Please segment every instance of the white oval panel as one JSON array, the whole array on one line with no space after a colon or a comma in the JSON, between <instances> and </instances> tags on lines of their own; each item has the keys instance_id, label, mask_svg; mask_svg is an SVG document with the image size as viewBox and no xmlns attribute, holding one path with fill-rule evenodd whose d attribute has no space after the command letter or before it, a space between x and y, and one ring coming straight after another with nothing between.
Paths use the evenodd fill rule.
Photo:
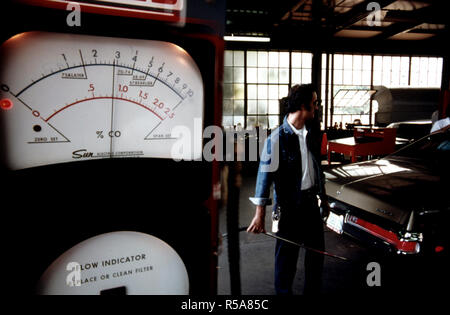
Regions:
<instances>
[{"instance_id":1,"label":"white oval panel","mask_svg":"<svg viewBox=\"0 0 450 315\"><path fill-rule=\"evenodd\" d=\"M187 271L182 260L172 247L158 238L144 233L124 231L103 234L93 237L78 244L64 253L49 266L42 276L36 293L44 295L97 295L102 293L107 294L111 292L119 291L128 295L184 295L189 293L189 281Z\"/></svg>"}]
</instances>

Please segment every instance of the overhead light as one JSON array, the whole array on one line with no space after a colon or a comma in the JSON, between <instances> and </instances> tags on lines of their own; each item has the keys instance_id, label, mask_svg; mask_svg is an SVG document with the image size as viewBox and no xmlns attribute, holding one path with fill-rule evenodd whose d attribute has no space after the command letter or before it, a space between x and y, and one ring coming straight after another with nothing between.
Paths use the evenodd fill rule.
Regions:
<instances>
[{"instance_id":1,"label":"overhead light","mask_svg":"<svg viewBox=\"0 0 450 315\"><path fill-rule=\"evenodd\" d=\"M246 36L235 36L231 35L233 36L224 36L224 40L227 41L236 41L255 42L270 42L270 37L264 37Z\"/></svg>"}]
</instances>

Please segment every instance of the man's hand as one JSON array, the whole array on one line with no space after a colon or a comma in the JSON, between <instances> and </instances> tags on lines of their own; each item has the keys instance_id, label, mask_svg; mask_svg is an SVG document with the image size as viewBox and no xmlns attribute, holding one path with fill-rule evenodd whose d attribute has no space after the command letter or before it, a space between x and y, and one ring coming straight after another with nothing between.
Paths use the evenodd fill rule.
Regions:
<instances>
[{"instance_id":1,"label":"man's hand","mask_svg":"<svg viewBox=\"0 0 450 315\"><path fill-rule=\"evenodd\" d=\"M257 234L266 232L265 227L265 206L257 206L256 208L255 215L253 218L251 223L247 229L247 232L255 233Z\"/></svg>"}]
</instances>

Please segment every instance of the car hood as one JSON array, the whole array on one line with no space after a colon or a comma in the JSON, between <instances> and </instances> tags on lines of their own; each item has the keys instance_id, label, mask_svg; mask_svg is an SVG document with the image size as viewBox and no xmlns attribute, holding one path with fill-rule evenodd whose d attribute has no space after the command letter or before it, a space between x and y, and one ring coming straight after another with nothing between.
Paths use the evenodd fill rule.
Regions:
<instances>
[{"instance_id":1,"label":"car hood","mask_svg":"<svg viewBox=\"0 0 450 315\"><path fill-rule=\"evenodd\" d=\"M331 169L325 172L326 178L326 191L329 196L350 205L403 225L408 221L411 211L435 210L448 208L448 197L441 173L432 167L419 163L415 159L391 156L382 159L351 164Z\"/></svg>"}]
</instances>

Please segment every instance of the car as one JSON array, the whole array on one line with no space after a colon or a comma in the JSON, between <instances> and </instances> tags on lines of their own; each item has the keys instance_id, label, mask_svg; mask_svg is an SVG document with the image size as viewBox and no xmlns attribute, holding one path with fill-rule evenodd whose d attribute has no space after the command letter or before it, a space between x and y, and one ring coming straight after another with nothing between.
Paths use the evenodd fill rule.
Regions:
<instances>
[{"instance_id":1,"label":"car","mask_svg":"<svg viewBox=\"0 0 450 315\"><path fill-rule=\"evenodd\" d=\"M406 255L417 255L417 257L448 257L449 249L450 200L449 196L450 188L450 133L448 129L424 137L383 158L338 166L325 171L326 189L331 211L326 221L328 228L340 234L349 235L373 248L393 256Z\"/></svg>"},{"instance_id":2,"label":"car","mask_svg":"<svg viewBox=\"0 0 450 315\"><path fill-rule=\"evenodd\" d=\"M417 140L430 133L431 127L432 127L432 123L431 119L421 119L423 120L418 120L404 121L394 122L388 125L387 128L396 128L396 149L399 149L404 146Z\"/></svg>"}]
</instances>

